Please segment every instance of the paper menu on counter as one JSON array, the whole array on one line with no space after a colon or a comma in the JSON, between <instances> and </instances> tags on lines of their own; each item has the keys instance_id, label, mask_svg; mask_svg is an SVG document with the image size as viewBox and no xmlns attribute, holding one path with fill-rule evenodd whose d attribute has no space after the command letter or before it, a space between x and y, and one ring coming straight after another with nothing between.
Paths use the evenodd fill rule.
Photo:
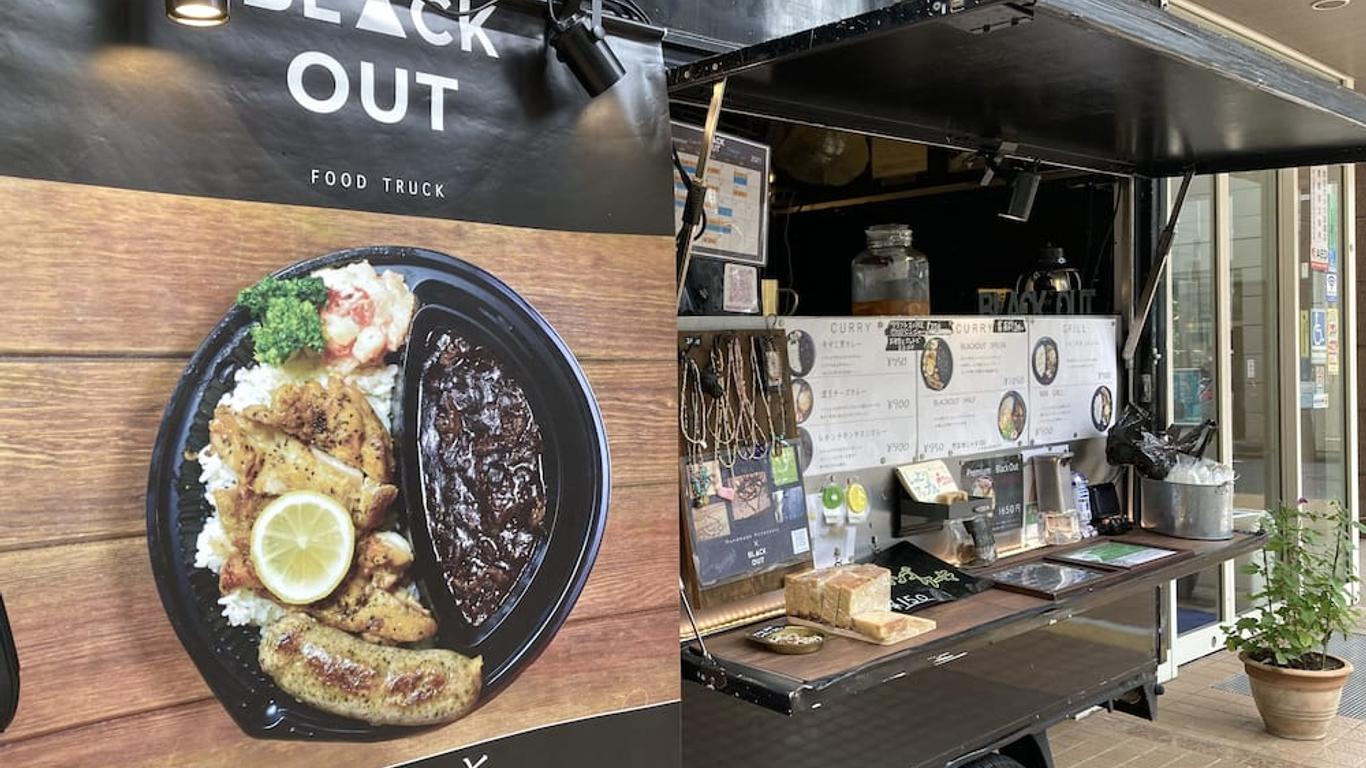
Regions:
<instances>
[{"instance_id":1,"label":"paper menu on counter","mask_svg":"<svg viewBox=\"0 0 1366 768\"><path fill-rule=\"evenodd\" d=\"M911 337L919 348L917 400L918 455L927 457L971 454L1024 445L1029 438L1029 404L1025 373L1028 343L1027 322L1022 318L981 318L963 319L932 319L908 322L908 330L919 332Z\"/></svg>"},{"instance_id":2,"label":"paper menu on counter","mask_svg":"<svg viewBox=\"0 0 1366 768\"><path fill-rule=\"evenodd\" d=\"M1114 318L1086 318L1042 316L1029 319L1028 389L1032 412L1030 416L1031 442L1035 444L1055 443L1104 435L1115 421L1118 409L1117 397L1119 380L1116 344L1117 322Z\"/></svg>"},{"instance_id":3,"label":"paper menu on counter","mask_svg":"<svg viewBox=\"0 0 1366 768\"><path fill-rule=\"evenodd\" d=\"M1152 547L1111 540L1106 540L1083 548L1056 555L1049 558L1054 560L1083 563L1123 569L1131 569L1161 559L1182 554L1176 550Z\"/></svg>"}]
</instances>

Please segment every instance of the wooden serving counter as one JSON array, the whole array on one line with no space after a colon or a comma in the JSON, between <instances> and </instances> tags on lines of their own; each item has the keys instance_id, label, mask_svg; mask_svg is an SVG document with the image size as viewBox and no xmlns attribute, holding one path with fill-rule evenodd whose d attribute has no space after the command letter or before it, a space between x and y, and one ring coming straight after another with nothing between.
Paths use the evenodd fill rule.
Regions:
<instances>
[{"instance_id":1,"label":"wooden serving counter","mask_svg":"<svg viewBox=\"0 0 1366 768\"><path fill-rule=\"evenodd\" d=\"M1111 540L1191 552L1105 577L1094 586L1053 601L995 589L916 613L939 623L937 629L895 645L881 646L840 637L828 637L824 649L808 656L770 653L746 638L758 625L743 626L705 639L708 659L695 639L682 647L685 765L726 765L739 752L753 765L758 752L792 766L858 758L865 765L945 765L1037 731L1086 706L1114 701L1129 693L1138 714L1151 715L1156 669L1162 653L1158 585L1262 548L1265 535L1240 533L1226 541L1191 541L1136 531ZM707 746L727 742L707 733L745 722L764 728L765 738L717 749ZM1094 539L1076 545L1046 548L1004 560L975 574L990 577L993 571L1097 543ZM854 722L875 724L879 737L859 747L836 735ZM832 753L831 739L839 742L841 751ZM791 717L776 719L764 709Z\"/></svg>"}]
</instances>

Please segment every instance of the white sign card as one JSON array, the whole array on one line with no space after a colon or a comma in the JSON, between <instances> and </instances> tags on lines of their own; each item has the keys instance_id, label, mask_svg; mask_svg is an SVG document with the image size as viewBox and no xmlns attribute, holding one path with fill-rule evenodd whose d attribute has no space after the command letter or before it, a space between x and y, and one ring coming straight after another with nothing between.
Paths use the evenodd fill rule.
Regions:
<instances>
[{"instance_id":1,"label":"white sign card","mask_svg":"<svg viewBox=\"0 0 1366 768\"><path fill-rule=\"evenodd\" d=\"M906 463L915 457L915 409L914 372L918 354L910 350L889 351L885 318L834 317L830 318L794 318L785 322L797 424L803 447L810 446L810 461L804 472L811 474Z\"/></svg>"},{"instance_id":2,"label":"white sign card","mask_svg":"<svg viewBox=\"0 0 1366 768\"><path fill-rule=\"evenodd\" d=\"M1117 322L1113 318L1035 316L964 318L920 317L794 317L785 321L797 420L807 474L821 474L911 463L918 460L983 453L1104 435L1115 420L1118 406Z\"/></svg>"},{"instance_id":3,"label":"white sign card","mask_svg":"<svg viewBox=\"0 0 1366 768\"><path fill-rule=\"evenodd\" d=\"M1030 444L1056 443L1105 435L1117 416L1118 365L1116 343L1118 322L1111 318L1086 318L1041 316L1030 318L1028 377L1029 399L1033 409L1030 419Z\"/></svg>"},{"instance_id":4,"label":"white sign card","mask_svg":"<svg viewBox=\"0 0 1366 768\"><path fill-rule=\"evenodd\" d=\"M942 457L986 452L1023 445L1027 439L1029 406L1025 372L1029 337L1024 319L983 317L971 319L901 321L920 348L918 363L917 412L918 457Z\"/></svg>"}]
</instances>

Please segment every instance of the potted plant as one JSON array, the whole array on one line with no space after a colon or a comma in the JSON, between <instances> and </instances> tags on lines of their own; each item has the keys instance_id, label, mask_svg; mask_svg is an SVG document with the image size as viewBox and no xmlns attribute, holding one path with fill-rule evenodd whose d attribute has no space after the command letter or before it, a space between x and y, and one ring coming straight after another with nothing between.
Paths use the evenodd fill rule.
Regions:
<instances>
[{"instance_id":1,"label":"potted plant","mask_svg":"<svg viewBox=\"0 0 1366 768\"><path fill-rule=\"evenodd\" d=\"M1243 617L1226 628L1228 650L1238 651L1250 681L1253 696L1268 732L1280 737L1301 740L1323 739L1338 709L1342 690L1353 670L1351 663L1328 654L1328 642L1335 633L1345 634L1353 628L1359 614L1350 601L1347 586L1356 581L1351 564L1353 529L1366 529L1338 503L1316 507L1301 499L1299 504L1269 511L1264 524L1270 536L1260 558L1243 567L1243 572L1261 578L1263 587L1251 597L1260 604L1260 613Z\"/></svg>"}]
</instances>

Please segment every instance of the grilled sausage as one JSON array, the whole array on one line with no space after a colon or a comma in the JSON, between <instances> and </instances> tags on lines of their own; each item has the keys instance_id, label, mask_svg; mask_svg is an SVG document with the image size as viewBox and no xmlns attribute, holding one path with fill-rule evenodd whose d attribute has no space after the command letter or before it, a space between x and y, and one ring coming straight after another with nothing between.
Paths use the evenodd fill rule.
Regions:
<instances>
[{"instance_id":1,"label":"grilled sausage","mask_svg":"<svg viewBox=\"0 0 1366 768\"><path fill-rule=\"evenodd\" d=\"M285 691L301 701L325 711L379 725L422 725L456 720L472 709L482 687L482 658L470 658L442 649L418 650L381 646L322 625L305 614L293 613L263 629L258 656L262 668Z\"/></svg>"}]
</instances>

